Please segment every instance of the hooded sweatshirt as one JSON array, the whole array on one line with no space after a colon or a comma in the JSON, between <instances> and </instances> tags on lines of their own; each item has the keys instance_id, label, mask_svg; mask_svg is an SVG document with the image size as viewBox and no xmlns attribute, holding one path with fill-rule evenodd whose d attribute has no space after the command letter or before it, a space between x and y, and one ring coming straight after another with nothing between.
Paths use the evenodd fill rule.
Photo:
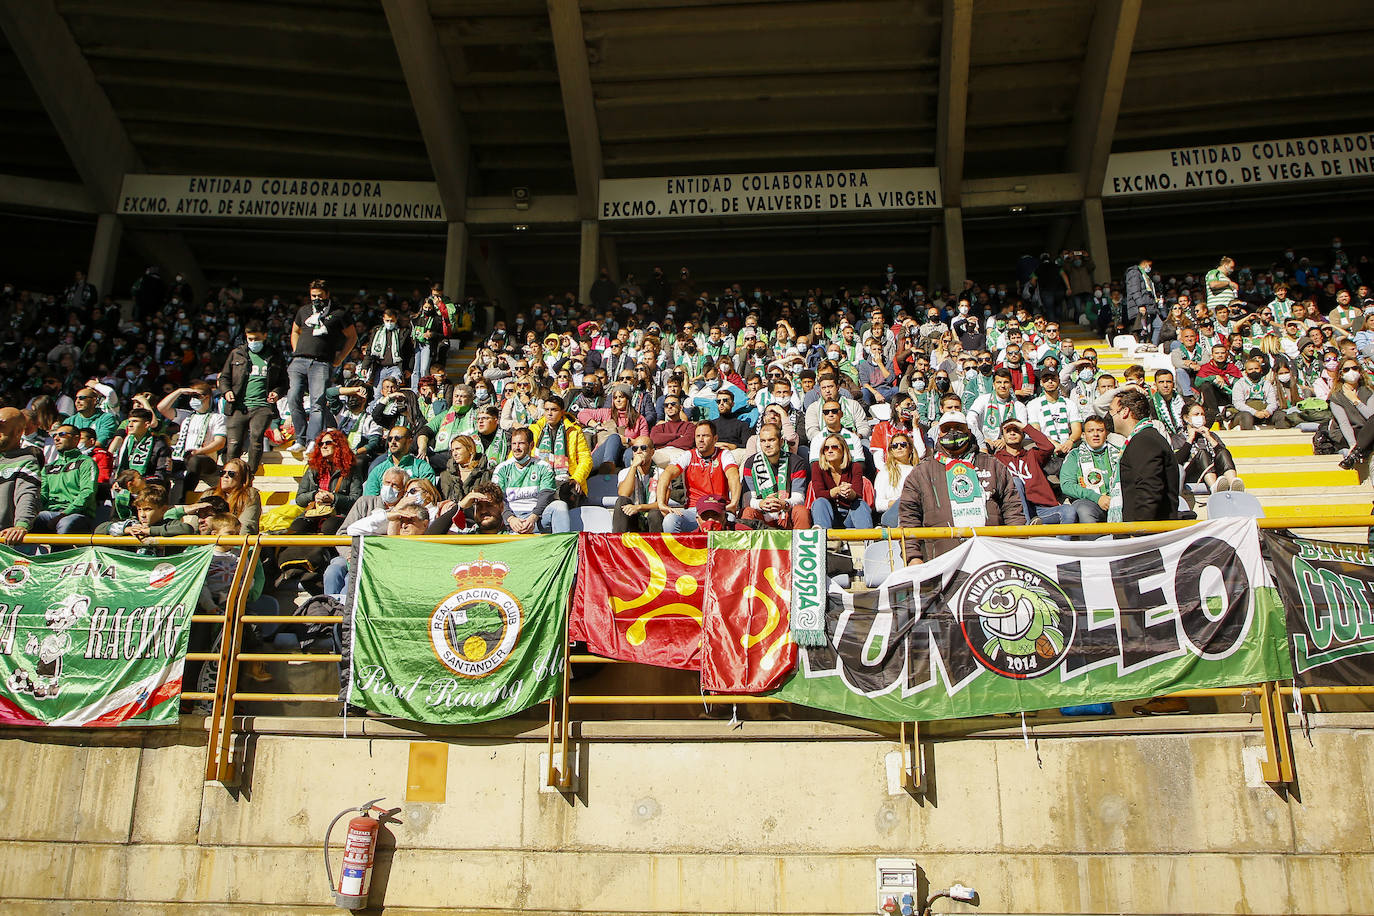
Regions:
<instances>
[{"instance_id":1,"label":"hooded sweatshirt","mask_svg":"<svg viewBox=\"0 0 1374 916\"><path fill-rule=\"evenodd\" d=\"M56 458L44 468L41 491L44 509L69 514L94 515L99 472L94 460L76 449L57 452Z\"/></svg>"},{"instance_id":2,"label":"hooded sweatshirt","mask_svg":"<svg viewBox=\"0 0 1374 916\"><path fill-rule=\"evenodd\" d=\"M15 527L29 530L42 506L41 487L41 466L29 450L23 448L0 454L0 529Z\"/></svg>"}]
</instances>

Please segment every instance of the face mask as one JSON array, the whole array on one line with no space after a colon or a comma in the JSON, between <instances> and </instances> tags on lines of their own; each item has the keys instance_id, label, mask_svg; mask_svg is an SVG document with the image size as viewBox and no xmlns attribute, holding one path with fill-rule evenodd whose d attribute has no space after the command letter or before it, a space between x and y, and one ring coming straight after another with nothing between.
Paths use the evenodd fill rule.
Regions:
<instances>
[{"instance_id":1,"label":"face mask","mask_svg":"<svg viewBox=\"0 0 1374 916\"><path fill-rule=\"evenodd\" d=\"M948 392L950 388L950 381L946 378L937 378L934 383L935 390L942 394Z\"/></svg>"},{"instance_id":2,"label":"face mask","mask_svg":"<svg viewBox=\"0 0 1374 916\"><path fill-rule=\"evenodd\" d=\"M1347 382L1354 383L1358 382L1360 380L1361 374L1357 369L1346 369L1342 374L1342 379Z\"/></svg>"},{"instance_id":3,"label":"face mask","mask_svg":"<svg viewBox=\"0 0 1374 916\"><path fill-rule=\"evenodd\" d=\"M92 339L98 342L102 340L104 335L100 332L94 332L92 335Z\"/></svg>"},{"instance_id":4,"label":"face mask","mask_svg":"<svg viewBox=\"0 0 1374 916\"><path fill-rule=\"evenodd\" d=\"M961 430L944 432L938 439L938 445L943 452L952 457L960 457L973 441L971 434Z\"/></svg>"},{"instance_id":5,"label":"face mask","mask_svg":"<svg viewBox=\"0 0 1374 916\"><path fill-rule=\"evenodd\" d=\"M1204 428L1206 424L1206 420L1205 415L1194 414L1189 416L1188 420L1190 425L1195 428L1200 429Z\"/></svg>"},{"instance_id":6,"label":"face mask","mask_svg":"<svg viewBox=\"0 0 1374 916\"><path fill-rule=\"evenodd\" d=\"M1080 370L1079 377L1083 382L1090 382L1094 376L1093 370L1089 369Z\"/></svg>"},{"instance_id":7,"label":"face mask","mask_svg":"<svg viewBox=\"0 0 1374 916\"><path fill-rule=\"evenodd\" d=\"M990 365L983 365L979 367L979 371L982 375L987 376L992 376L994 369L994 367Z\"/></svg>"},{"instance_id":8,"label":"face mask","mask_svg":"<svg viewBox=\"0 0 1374 916\"><path fill-rule=\"evenodd\" d=\"M125 375L130 381L134 380L137 376L137 371L132 369L126 370Z\"/></svg>"},{"instance_id":9,"label":"face mask","mask_svg":"<svg viewBox=\"0 0 1374 916\"><path fill-rule=\"evenodd\" d=\"M840 359L840 353L837 351L829 351L827 354L828 359L836 361Z\"/></svg>"},{"instance_id":10,"label":"face mask","mask_svg":"<svg viewBox=\"0 0 1374 916\"><path fill-rule=\"evenodd\" d=\"M78 451L85 455L90 455L93 451L93 446L78 446Z\"/></svg>"},{"instance_id":11,"label":"face mask","mask_svg":"<svg viewBox=\"0 0 1374 916\"><path fill-rule=\"evenodd\" d=\"M248 340L247 343L248 348L251 352L256 353L260 352L263 348L265 341L261 340Z\"/></svg>"},{"instance_id":12,"label":"face mask","mask_svg":"<svg viewBox=\"0 0 1374 916\"><path fill-rule=\"evenodd\" d=\"M191 398L189 401L189 409L193 412L199 412L203 404L203 400L199 398Z\"/></svg>"},{"instance_id":13,"label":"face mask","mask_svg":"<svg viewBox=\"0 0 1374 916\"><path fill-rule=\"evenodd\" d=\"M199 332L197 336L200 341L204 341L208 339L208 332L203 331Z\"/></svg>"},{"instance_id":14,"label":"face mask","mask_svg":"<svg viewBox=\"0 0 1374 916\"><path fill-rule=\"evenodd\" d=\"M385 330L391 331L396 329L396 321L384 321L384 326Z\"/></svg>"},{"instance_id":15,"label":"face mask","mask_svg":"<svg viewBox=\"0 0 1374 916\"><path fill-rule=\"evenodd\" d=\"M926 381L923 379L916 379L913 383L913 389L920 393L926 389L927 385Z\"/></svg>"},{"instance_id":16,"label":"face mask","mask_svg":"<svg viewBox=\"0 0 1374 916\"><path fill-rule=\"evenodd\" d=\"M474 400L478 403L485 403L491 399L491 392L486 389L477 389L474 393Z\"/></svg>"},{"instance_id":17,"label":"face mask","mask_svg":"<svg viewBox=\"0 0 1374 916\"><path fill-rule=\"evenodd\" d=\"M382 486L380 494L385 503L393 503L399 498L399 492L398 488L390 484L386 484Z\"/></svg>"},{"instance_id":18,"label":"face mask","mask_svg":"<svg viewBox=\"0 0 1374 916\"><path fill-rule=\"evenodd\" d=\"M1261 380L1264 374L1263 371L1250 371L1246 373L1248 379L1253 382L1257 382Z\"/></svg>"},{"instance_id":19,"label":"face mask","mask_svg":"<svg viewBox=\"0 0 1374 916\"><path fill-rule=\"evenodd\" d=\"M1279 373L1277 376L1278 381L1284 384L1288 384L1292 379L1291 373L1285 373Z\"/></svg>"},{"instance_id":20,"label":"face mask","mask_svg":"<svg viewBox=\"0 0 1374 916\"><path fill-rule=\"evenodd\" d=\"M1323 363L1325 368L1334 370L1339 367L1339 362L1334 360L1328 360Z\"/></svg>"}]
</instances>

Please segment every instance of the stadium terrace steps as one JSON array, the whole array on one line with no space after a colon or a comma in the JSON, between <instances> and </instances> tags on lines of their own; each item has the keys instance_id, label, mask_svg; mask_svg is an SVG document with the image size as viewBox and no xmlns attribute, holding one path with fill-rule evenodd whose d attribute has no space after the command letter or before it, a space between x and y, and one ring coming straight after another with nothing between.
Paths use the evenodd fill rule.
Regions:
<instances>
[{"instance_id":1,"label":"stadium terrace steps","mask_svg":"<svg viewBox=\"0 0 1374 916\"><path fill-rule=\"evenodd\" d=\"M1257 498L1269 517L1300 519L1368 513L1372 494L1369 484L1362 481L1362 472L1340 470L1337 456L1313 456L1310 434L1295 429L1283 430L1265 428L1253 430L1224 430L1219 433L1230 449L1249 492ZM266 451L256 484L268 506L282 505L293 497L305 464L282 449ZM1079 349L1088 344L1097 348L1101 366L1118 372L1132 361L1117 349L1101 345L1101 341L1074 328L1069 331ZM451 351L446 366L450 378L459 379L475 354L474 347ZM1363 529L1327 531L1326 535L1345 540L1364 540ZM1200 517L1206 517L1206 499L1200 498L1198 508Z\"/></svg>"}]
</instances>

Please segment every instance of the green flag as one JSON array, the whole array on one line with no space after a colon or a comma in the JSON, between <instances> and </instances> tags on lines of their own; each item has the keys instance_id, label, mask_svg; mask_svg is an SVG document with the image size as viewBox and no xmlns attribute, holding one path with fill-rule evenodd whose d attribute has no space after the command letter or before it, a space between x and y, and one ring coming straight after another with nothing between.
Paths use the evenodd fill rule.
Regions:
<instances>
[{"instance_id":1,"label":"green flag","mask_svg":"<svg viewBox=\"0 0 1374 916\"><path fill-rule=\"evenodd\" d=\"M568 605L575 572L576 534L546 536L480 547L427 543L384 537L364 538L357 554L357 584L353 602L352 663L347 701L380 714L435 724L477 723L508 716L556 696L562 684Z\"/></svg>"},{"instance_id":2,"label":"green flag","mask_svg":"<svg viewBox=\"0 0 1374 916\"><path fill-rule=\"evenodd\" d=\"M0 546L0 724L71 726L157 725L176 724L190 624L209 566L213 548L205 545L166 557L141 556L114 549L87 547L32 558Z\"/></svg>"}]
</instances>

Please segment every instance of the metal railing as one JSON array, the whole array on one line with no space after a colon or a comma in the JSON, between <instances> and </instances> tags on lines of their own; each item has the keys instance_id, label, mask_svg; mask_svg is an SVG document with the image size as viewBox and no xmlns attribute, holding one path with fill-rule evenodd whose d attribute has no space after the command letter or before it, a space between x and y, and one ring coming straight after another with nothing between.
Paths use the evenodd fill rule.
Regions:
<instances>
[{"instance_id":1,"label":"metal railing","mask_svg":"<svg viewBox=\"0 0 1374 916\"><path fill-rule=\"evenodd\" d=\"M338 703L339 694L239 691L240 666L257 662L339 664L341 653L278 653L241 651L244 627L251 624L342 624L342 615L248 614L246 607L253 575L264 548L303 546L349 546L350 537L287 535L188 536L138 539L103 535L45 535L26 538L26 543L66 547L89 546L179 548L202 545L242 548L222 613L191 615L190 622L222 625L219 652L191 652L187 660L218 663L213 692L182 692L183 700L211 701L205 780L231 783L238 777L233 742L236 705L249 702ZM635 664L593 655L571 654L564 665L562 690L549 703L545 784L567 792L573 788L573 769L570 765L572 707L644 705L769 705L786 703L772 696L677 694L578 694L573 691L570 673L573 664ZM830 529L827 539L838 542L919 539L1054 537L1060 535L1141 535L1180 530L1200 523L1181 521L1016 526ZM1282 699L1296 688L1273 681L1252 686L1182 690L1168 696L1186 698L1258 697L1267 754L1262 766L1264 778L1275 785L1294 781L1292 746ZM1374 515L1352 515L1312 519L1257 519L1260 529L1374 528ZM536 535L440 535L408 536L409 540L462 545L493 544L540 536ZM1316 698L1325 695L1374 695L1374 686L1301 687L1301 695ZM918 742L920 723L901 723L900 738L904 746ZM920 769L914 765L906 773L908 787L921 791Z\"/></svg>"}]
</instances>

